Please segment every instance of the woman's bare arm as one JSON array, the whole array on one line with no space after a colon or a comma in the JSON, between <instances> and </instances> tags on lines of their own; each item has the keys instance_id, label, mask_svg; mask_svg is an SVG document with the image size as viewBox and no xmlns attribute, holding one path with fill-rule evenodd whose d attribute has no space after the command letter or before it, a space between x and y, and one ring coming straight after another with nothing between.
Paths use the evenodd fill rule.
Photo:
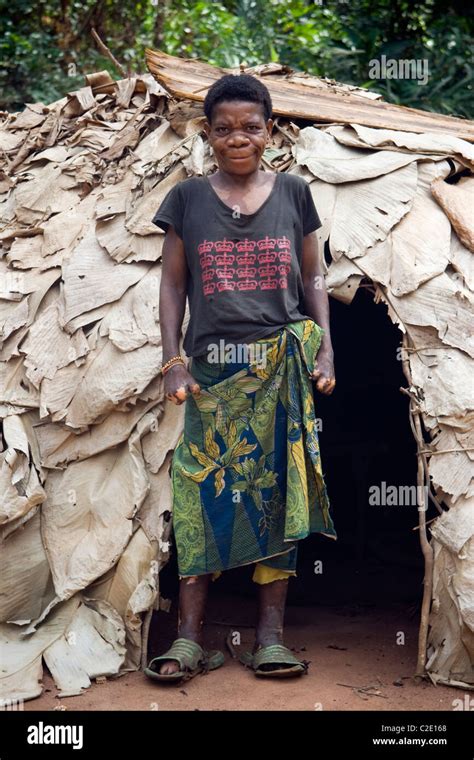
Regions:
<instances>
[{"instance_id":1,"label":"woman's bare arm","mask_svg":"<svg viewBox=\"0 0 474 760\"><path fill-rule=\"evenodd\" d=\"M319 254L316 232L313 232L303 238L302 263L301 267L304 292L304 302L306 314L325 330L322 340L320 349L317 356L316 368L312 376L316 383L317 390L329 396L335 386L334 358L330 332L330 313L329 302L321 260Z\"/></svg>"},{"instance_id":2,"label":"woman's bare arm","mask_svg":"<svg viewBox=\"0 0 474 760\"><path fill-rule=\"evenodd\" d=\"M180 353L180 339L182 326L186 305L187 282L188 272L183 242L171 224L166 233L162 253L162 268L159 301L159 314L163 351L163 364L172 357ZM195 380L183 365L175 364L167 371L164 378L165 396L174 403L181 404L187 398L188 389L192 393L199 393L200 389Z\"/></svg>"},{"instance_id":3,"label":"woman's bare arm","mask_svg":"<svg viewBox=\"0 0 474 760\"><path fill-rule=\"evenodd\" d=\"M163 351L163 363L179 353L179 345L186 304L187 276L187 267L183 242L176 232L171 224L165 235L162 252L162 264L159 303L159 314Z\"/></svg>"}]
</instances>

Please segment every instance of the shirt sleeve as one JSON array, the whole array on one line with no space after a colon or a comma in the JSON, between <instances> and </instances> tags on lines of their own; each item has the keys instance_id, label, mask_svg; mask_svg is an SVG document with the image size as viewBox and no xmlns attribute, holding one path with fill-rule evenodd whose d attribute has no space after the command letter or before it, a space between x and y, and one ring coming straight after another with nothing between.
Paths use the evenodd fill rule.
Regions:
<instances>
[{"instance_id":1,"label":"shirt sleeve","mask_svg":"<svg viewBox=\"0 0 474 760\"><path fill-rule=\"evenodd\" d=\"M305 236L322 226L318 213L315 206L309 184L303 179L304 184L303 193L302 209L303 221L303 236Z\"/></svg>"},{"instance_id":2,"label":"shirt sleeve","mask_svg":"<svg viewBox=\"0 0 474 760\"><path fill-rule=\"evenodd\" d=\"M163 200L159 208L152 219L152 223L164 230L166 232L171 224L179 237L183 238L183 206L181 189L178 182L167 194Z\"/></svg>"}]
</instances>

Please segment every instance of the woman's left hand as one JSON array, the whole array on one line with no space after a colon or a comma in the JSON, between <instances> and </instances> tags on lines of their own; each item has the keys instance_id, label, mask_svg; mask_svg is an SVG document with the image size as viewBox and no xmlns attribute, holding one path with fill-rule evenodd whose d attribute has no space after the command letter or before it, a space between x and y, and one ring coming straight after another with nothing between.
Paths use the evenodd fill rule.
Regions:
<instances>
[{"instance_id":1,"label":"woman's left hand","mask_svg":"<svg viewBox=\"0 0 474 760\"><path fill-rule=\"evenodd\" d=\"M325 395L329 395L333 392L336 382L335 378L333 354L332 351L321 349L320 350L315 361L315 368L310 378L315 381L317 390Z\"/></svg>"}]
</instances>

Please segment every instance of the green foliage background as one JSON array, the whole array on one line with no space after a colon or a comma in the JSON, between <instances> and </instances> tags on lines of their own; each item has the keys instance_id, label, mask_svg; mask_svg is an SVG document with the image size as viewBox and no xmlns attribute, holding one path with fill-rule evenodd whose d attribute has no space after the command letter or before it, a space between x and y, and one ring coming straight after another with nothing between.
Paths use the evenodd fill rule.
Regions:
<instances>
[{"instance_id":1,"label":"green foliage background","mask_svg":"<svg viewBox=\"0 0 474 760\"><path fill-rule=\"evenodd\" d=\"M474 23L470 4L462 0L447 2L440 0L319 0L241 0L214 2L195 0L142 0L136 3L125 0L62 0L56 3L45 0L0 0L0 108L20 111L26 102L52 102L84 84L84 74L107 68L115 79L120 76L110 61L99 52L89 30L93 27L127 71L145 72L144 47L158 48L170 54L198 58L218 66L231 67L277 61L307 72L380 91L388 101L422 109L472 118L474 113L472 80ZM384 54L389 59L427 59L430 80L424 86L412 79L373 79L369 78L370 62Z\"/></svg>"}]
</instances>

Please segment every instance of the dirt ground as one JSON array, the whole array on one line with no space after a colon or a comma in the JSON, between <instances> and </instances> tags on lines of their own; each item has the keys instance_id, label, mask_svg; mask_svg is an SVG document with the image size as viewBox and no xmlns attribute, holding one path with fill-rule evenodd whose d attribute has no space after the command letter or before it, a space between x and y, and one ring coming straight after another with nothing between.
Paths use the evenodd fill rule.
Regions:
<instances>
[{"instance_id":1,"label":"dirt ground","mask_svg":"<svg viewBox=\"0 0 474 760\"><path fill-rule=\"evenodd\" d=\"M243 649L252 645L254 608L250 600L227 593L210 600L205 631L207 648L224 648L227 660L223 667L204 676L200 675L183 685L158 684L147 679L142 672L134 672L100 683L94 683L80 696L60 698L49 674L45 673L43 696L25 703L25 710L49 711L54 709L104 711L193 710L262 711L273 710L324 711L377 710L392 711L419 710L452 711L454 699L464 698L463 690L434 685L429 681L415 682L413 678L416 662L418 617L408 605L393 605L384 609L375 606L343 605L337 607L289 606L286 613L285 643L310 664L308 675L284 680L261 679L232 658L224 643L228 630L239 631ZM174 637L177 614L158 612L151 627L149 652L150 656L165 652ZM401 633L405 635L405 645L397 644Z\"/></svg>"}]
</instances>

